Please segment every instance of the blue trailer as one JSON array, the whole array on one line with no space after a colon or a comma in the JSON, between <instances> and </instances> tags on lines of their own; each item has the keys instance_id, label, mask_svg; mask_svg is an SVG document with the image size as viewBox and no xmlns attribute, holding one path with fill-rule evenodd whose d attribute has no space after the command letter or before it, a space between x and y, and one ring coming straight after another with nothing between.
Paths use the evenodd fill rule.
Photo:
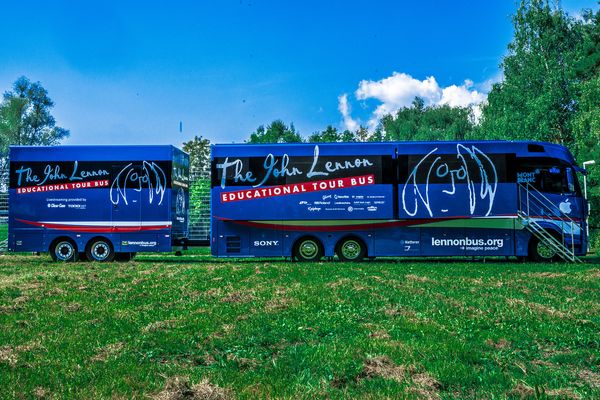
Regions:
<instances>
[{"instance_id":1,"label":"blue trailer","mask_svg":"<svg viewBox=\"0 0 600 400\"><path fill-rule=\"evenodd\" d=\"M527 256L537 260L549 260L559 257L575 261L588 250L585 223L588 211L587 201L582 196L576 172L583 172L565 147L549 143L496 141L458 142L329 143L325 144L216 145L211 148L211 252L218 257L290 257L310 262L336 255L342 260L355 261L368 257L391 256Z\"/></svg>"},{"instance_id":2,"label":"blue trailer","mask_svg":"<svg viewBox=\"0 0 600 400\"><path fill-rule=\"evenodd\" d=\"M140 146L13 146L9 148L10 168L9 193L9 250L17 252L49 252L54 260L71 261L83 256L92 261L110 261L114 258L128 260L137 252L166 252L186 240L188 231L189 175L189 156L173 146Z\"/></svg>"}]
</instances>

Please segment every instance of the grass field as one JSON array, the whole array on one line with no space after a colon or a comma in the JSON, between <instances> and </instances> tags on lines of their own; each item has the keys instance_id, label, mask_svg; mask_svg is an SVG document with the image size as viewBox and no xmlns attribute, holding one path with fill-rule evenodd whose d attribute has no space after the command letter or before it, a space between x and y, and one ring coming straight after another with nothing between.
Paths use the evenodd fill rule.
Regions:
<instances>
[{"instance_id":1,"label":"grass field","mask_svg":"<svg viewBox=\"0 0 600 400\"><path fill-rule=\"evenodd\" d=\"M279 261L217 260L201 254L181 257L143 256L130 263L100 264L89 263L53 264L47 256L0 256L0 389L2 398L213 398L468 398L600 398L600 264L575 265L480 262L383 260L358 264L330 263L304 264Z\"/></svg>"}]
</instances>

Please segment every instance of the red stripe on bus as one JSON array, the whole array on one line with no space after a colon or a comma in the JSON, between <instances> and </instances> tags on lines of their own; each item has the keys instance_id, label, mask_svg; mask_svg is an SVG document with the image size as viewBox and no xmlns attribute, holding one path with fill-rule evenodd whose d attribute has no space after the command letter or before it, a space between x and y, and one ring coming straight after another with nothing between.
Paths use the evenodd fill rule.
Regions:
<instances>
[{"instance_id":1,"label":"red stripe on bus","mask_svg":"<svg viewBox=\"0 0 600 400\"><path fill-rule=\"evenodd\" d=\"M19 219L16 219L16 221L26 224L50 229L94 233L114 233L127 232L148 231L165 229L169 229L171 225L134 226L121 227L115 226L87 226L60 224L51 224L35 221L31 221Z\"/></svg>"}]
</instances>

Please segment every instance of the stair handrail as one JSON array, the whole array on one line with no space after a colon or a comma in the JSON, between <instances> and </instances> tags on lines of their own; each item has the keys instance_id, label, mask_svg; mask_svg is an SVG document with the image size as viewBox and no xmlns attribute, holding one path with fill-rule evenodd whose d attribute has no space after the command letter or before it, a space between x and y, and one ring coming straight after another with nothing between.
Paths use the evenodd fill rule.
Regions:
<instances>
[{"instance_id":1,"label":"stair handrail","mask_svg":"<svg viewBox=\"0 0 600 400\"><path fill-rule=\"evenodd\" d=\"M564 245L565 238L564 225L566 223L570 224L571 250L573 256L575 255L574 242L574 226L579 227L580 237L582 234L582 227L568 215L560 209L560 207L555 205L551 200L542 193L529 182L519 182L518 184L519 188L525 189L527 196L527 217L531 217L529 210L530 194L534 200L541 204L542 209L544 209L559 217L562 223L561 230L562 241ZM519 210L522 211L521 189L518 193L519 206ZM556 209L558 213L555 212Z\"/></svg>"}]
</instances>

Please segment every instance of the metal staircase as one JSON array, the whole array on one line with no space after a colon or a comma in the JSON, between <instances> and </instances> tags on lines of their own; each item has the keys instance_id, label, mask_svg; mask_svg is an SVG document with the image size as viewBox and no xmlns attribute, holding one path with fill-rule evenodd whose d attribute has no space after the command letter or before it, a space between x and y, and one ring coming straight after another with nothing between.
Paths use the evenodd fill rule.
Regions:
<instances>
[{"instance_id":1,"label":"metal staircase","mask_svg":"<svg viewBox=\"0 0 600 400\"><path fill-rule=\"evenodd\" d=\"M575 255L575 248L574 241L575 231L579 230L579 235L583 234L581 226L577 223L544 195L529 183L518 183L518 201L519 207L517 213L518 219L523 226L543 243L555 252L559 256L566 261L571 262L583 262L580 258ZM551 221L557 227L561 237L552 234L538 222L545 220ZM570 238L570 247L566 243L566 238Z\"/></svg>"}]
</instances>

